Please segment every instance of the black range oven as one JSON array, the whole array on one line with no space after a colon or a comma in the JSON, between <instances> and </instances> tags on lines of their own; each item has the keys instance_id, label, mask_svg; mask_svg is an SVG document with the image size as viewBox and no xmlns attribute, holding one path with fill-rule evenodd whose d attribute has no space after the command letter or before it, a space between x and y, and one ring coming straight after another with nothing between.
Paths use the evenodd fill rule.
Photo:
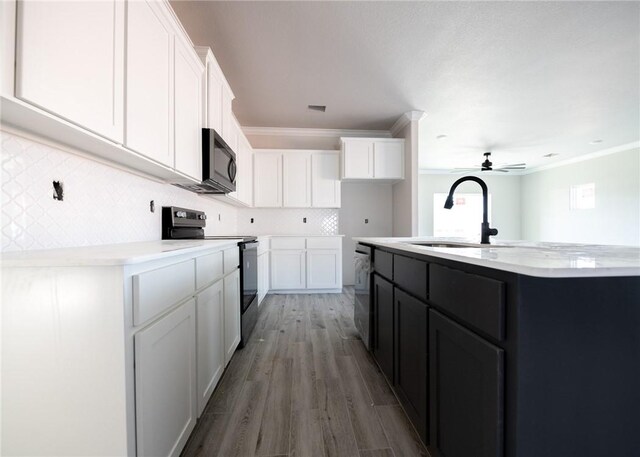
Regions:
<instances>
[{"instance_id":1,"label":"black range oven","mask_svg":"<svg viewBox=\"0 0 640 457\"><path fill-rule=\"evenodd\" d=\"M255 236L204 236L204 229L206 222L206 216L204 212L176 207L162 207L162 240L195 239L217 240L232 239L242 239L238 244L239 249L240 287L242 294L239 305L241 310L241 340L240 347L244 346L248 340L255 326L258 317L257 294L257 280L258 276L257 265L257 249L259 244Z\"/></svg>"}]
</instances>

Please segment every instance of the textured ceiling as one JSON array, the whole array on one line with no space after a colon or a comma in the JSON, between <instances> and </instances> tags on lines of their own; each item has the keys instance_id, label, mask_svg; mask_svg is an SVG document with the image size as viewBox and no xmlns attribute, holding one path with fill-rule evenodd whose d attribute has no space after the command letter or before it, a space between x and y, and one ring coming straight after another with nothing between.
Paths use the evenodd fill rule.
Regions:
<instances>
[{"instance_id":1,"label":"textured ceiling","mask_svg":"<svg viewBox=\"0 0 640 457\"><path fill-rule=\"evenodd\" d=\"M388 129L402 113L416 108L428 113L421 123L421 168L441 169L480 163L484 150L494 150L494 163L525 161L533 166L640 140L640 2L215 2L173 1L172 5L195 44L211 46L235 93L234 111L242 126L366 129ZM326 114L307 110L307 104L327 105ZM548 153L561 154L553 159L542 159ZM448 135L445 140L436 140L437 135ZM604 140L596 145L588 144L595 139Z\"/></svg>"}]
</instances>

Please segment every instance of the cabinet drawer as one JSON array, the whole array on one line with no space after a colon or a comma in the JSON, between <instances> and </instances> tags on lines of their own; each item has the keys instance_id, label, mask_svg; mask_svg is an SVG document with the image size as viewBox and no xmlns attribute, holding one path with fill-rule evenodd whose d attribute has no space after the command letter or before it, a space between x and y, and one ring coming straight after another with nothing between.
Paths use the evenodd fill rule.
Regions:
<instances>
[{"instance_id":1,"label":"cabinet drawer","mask_svg":"<svg viewBox=\"0 0 640 457\"><path fill-rule=\"evenodd\" d=\"M390 280L393 280L393 255L390 253L376 249L375 249L373 258L374 266L374 271Z\"/></svg>"},{"instance_id":2,"label":"cabinet drawer","mask_svg":"<svg viewBox=\"0 0 640 457\"><path fill-rule=\"evenodd\" d=\"M138 274L133 276L133 313L134 325L138 325L147 321L173 305L195 293L195 274L194 259Z\"/></svg>"},{"instance_id":3,"label":"cabinet drawer","mask_svg":"<svg viewBox=\"0 0 640 457\"><path fill-rule=\"evenodd\" d=\"M425 301L428 296L428 266L427 262L411 258L398 255L394 255L394 280L397 285L408 292Z\"/></svg>"},{"instance_id":4,"label":"cabinet drawer","mask_svg":"<svg viewBox=\"0 0 640 457\"><path fill-rule=\"evenodd\" d=\"M305 249L305 237L276 237L271 239L271 249Z\"/></svg>"},{"instance_id":5,"label":"cabinet drawer","mask_svg":"<svg viewBox=\"0 0 640 457\"><path fill-rule=\"evenodd\" d=\"M211 282L223 276L224 272L223 265L223 251L219 251L214 253L196 258L196 286L198 289Z\"/></svg>"},{"instance_id":6,"label":"cabinet drawer","mask_svg":"<svg viewBox=\"0 0 640 457\"><path fill-rule=\"evenodd\" d=\"M506 294L506 285L500 281L433 264L432 263L429 270L430 286L430 300L434 305L438 306L479 330L499 340L504 340L504 321Z\"/></svg>"},{"instance_id":7,"label":"cabinet drawer","mask_svg":"<svg viewBox=\"0 0 640 457\"><path fill-rule=\"evenodd\" d=\"M341 245L341 238L337 237L308 237L307 240L307 249L340 249Z\"/></svg>"},{"instance_id":8,"label":"cabinet drawer","mask_svg":"<svg viewBox=\"0 0 640 457\"><path fill-rule=\"evenodd\" d=\"M224 265L224 274L227 274L238 268L240 263L239 256L239 247L233 247L223 251Z\"/></svg>"}]
</instances>

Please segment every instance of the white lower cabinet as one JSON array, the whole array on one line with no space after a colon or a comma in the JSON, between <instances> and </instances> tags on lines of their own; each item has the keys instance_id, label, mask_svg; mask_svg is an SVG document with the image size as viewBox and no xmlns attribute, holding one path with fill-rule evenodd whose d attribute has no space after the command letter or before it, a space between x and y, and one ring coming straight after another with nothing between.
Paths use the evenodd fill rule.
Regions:
<instances>
[{"instance_id":1,"label":"white lower cabinet","mask_svg":"<svg viewBox=\"0 0 640 457\"><path fill-rule=\"evenodd\" d=\"M241 336L240 307L240 301L241 295L239 270L237 269L224 278L224 363L226 367L239 344Z\"/></svg>"},{"instance_id":2,"label":"white lower cabinet","mask_svg":"<svg viewBox=\"0 0 640 457\"><path fill-rule=\"evenodd\" d=\"M342 287L341 280L341 250L334 250L315 249L307 251L307 289L333 289Z\"/></svg>"},{"instance_id":3,"label":"white lower cabinet","mask_svg":"<svg viewBox=\"0 0 640 457\"><path fill-rule=\"evenodd\" d=\"M304 250L273 250L271 253L271 264L270 268L271 276L271 288L276 290L299 289L303 289L306 287L305 282L306 258Z\"/></svg>"},{"instance_id":4,"label":"white lower cabinet","mask_svg":"<svg viewBox=\"0 0 640 457\"><path fill-rule=\"evenodd\" d=\"M197 417L196 404L196 346L195 335L196 319L195 300L191 299L164 317L139 332L135 336L135 368L137 456L175 456L179 455L195 425Z\"/></svg>"},{"instance_id":5,"label":"white lower cabinet","mask_svg":"<svg viewBox=\"0 0 640 457\"><path fill-rule=\"evenodd\" d=\"M197 381L198 403L198 417L202 413L224 371L225 366L224 333L224 281L220 279L199 293L196 298L197 314Z\"/></svg>"},{"instance_id":6,"label":"white lower cabinet","mask_svg":"<svg viewBox=\"0 0 640 457\"><path fill-rule=\"evenodd\" d=\"M265 297L269 289L270 277L269 252L264 252L258 256L258 307L261 303Z\"/></svg>"},{"instance_id":7,"label":"white lower cabinet","mask_svg":"<svg viewBox=\"0 0 640 457\"><path fill-rule=\"evenodd\" d=\"M272 237L271 242L270 277L271 281L269 289L278 291L291 290L301 290L342 289L342 238L335 236L320 236L318 237Z\"/></svg>"}]
</instances>

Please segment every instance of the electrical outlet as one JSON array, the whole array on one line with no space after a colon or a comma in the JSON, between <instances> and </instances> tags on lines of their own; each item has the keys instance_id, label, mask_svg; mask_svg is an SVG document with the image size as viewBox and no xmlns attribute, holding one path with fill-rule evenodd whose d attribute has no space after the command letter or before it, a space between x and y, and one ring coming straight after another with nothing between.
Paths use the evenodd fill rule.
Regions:
<instances>
[{"instance_id":1,"label":"electrical outlet","mask_svg":"<svg viewBox=\"0 0 640 457\"><path fill-rule=\"evenodd\" d=\"M367 217L365 220L364 218L364 223L367 224L369 223L369 219Z\"/></svg>"},{"instance_id":2,"label":"electrical outlet","mask_svg":"<svg viewBox=\"0 0 640 457\"><path fill-rule=\"evenodd\" d=\"M303 223L307 223L307 218L305 217L303 217Z\"/></svg>"},{"instance_id":3,"label":"electrical outlet","mask_svg":"<svg viewBox=\"0 0 640 457\"><path fill-rule=\"evenodd\" d=\"M63 183L60 181L53 181L53 198L54 200L63 201L64 196Z\"/></svg>"},{"instance_id":4,"label":"electrical outlet","mask_svg":"<svg viewBox=\"0 0 640 457\"><path fill-rule=\"evenodd\" d=\"M254 217L250 218L250 223L252 223L253 225L254 221L254 218L252 218Z\"/></svg>"},{"instance_id":5,"label":"electrical outlet","mask_svg":"<svg viewBox=\"0 0 640 457\"><path fill-rule=\"evenodd\" d=\"M151 200L149 205L150 209L150 212L153 213L155 212L155 201L153 200Z\"/></svg>"},{"instance_id":6,"label":"electrical outlet","mask_svg":"<svg viewBox=\"0 0 640 457\"><path fill-rule=\"evenodd\" d=\"M222 214L218 213L218 221L221 221L221 215Z\"/></svg>"}]
</instances>

